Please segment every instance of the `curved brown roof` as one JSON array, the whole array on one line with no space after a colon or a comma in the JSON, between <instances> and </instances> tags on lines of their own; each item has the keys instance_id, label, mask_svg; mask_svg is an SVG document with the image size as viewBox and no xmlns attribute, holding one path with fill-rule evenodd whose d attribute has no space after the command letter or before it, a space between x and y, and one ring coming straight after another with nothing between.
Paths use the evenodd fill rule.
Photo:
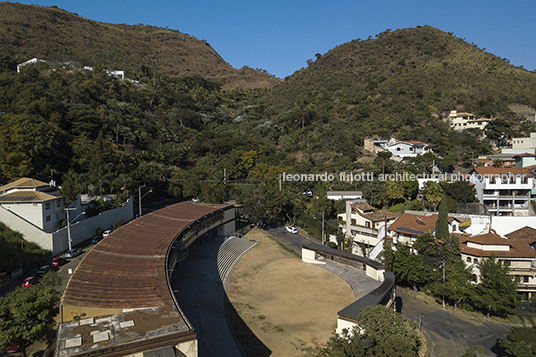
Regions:
<instances>
[{"instance_id":1,"label":"curved brown roof","mask_svg":"<svg viewBox=\"0 0 536 357\"><path fill-rule=\"evenodd\" d=\"M134 309L158 307L173 305L173 299L168 288L165 270L165 261L168 248L174 239L187 225L196 220L221 209L226 205L211 205L182 202L145 215L123 226L104 239L89 252L80 263L71 278L63 295L62 304L67 305L102 308Z\"/></svg>"}]
</instances>

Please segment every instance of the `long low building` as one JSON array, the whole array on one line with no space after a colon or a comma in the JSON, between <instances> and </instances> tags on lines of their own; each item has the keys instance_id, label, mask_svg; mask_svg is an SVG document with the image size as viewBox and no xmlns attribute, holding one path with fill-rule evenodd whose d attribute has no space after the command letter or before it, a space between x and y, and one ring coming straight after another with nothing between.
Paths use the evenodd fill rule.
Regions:
<instances>
[{"instance_id":1,"label":"long low building","mask_svg":"<svg viewBox=\"0 0 536 357\"><path fill-rule=\"evenodd\" d=\"M195 330L182 312L170 285L170 276L177 262L187 257L189 250L204 240L217 235L227 235L235 232L235 208L231 205L214 205L183 202L145 215L118 229L98 243L81 261L71 278L63 295L60 308L60 324L56 346L55 356L145 356L150 355L175 356L176 349L183 356L197 356L197 339Z\"/></svg>"}]
</instances>

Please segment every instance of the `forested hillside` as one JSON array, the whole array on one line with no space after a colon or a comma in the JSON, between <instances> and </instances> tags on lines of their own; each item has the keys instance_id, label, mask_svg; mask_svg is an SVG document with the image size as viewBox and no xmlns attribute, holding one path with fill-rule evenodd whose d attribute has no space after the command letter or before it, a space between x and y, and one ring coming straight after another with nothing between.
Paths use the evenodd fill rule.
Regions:
<instances>
[{"instance_id":1,"label":"forested hillside","mask_svg":"<svg viewBox=\"0 0 536 357\"><path fill-rule=\"evenodd\" d=\"M32 58L62 62L71 61L87 66L103 65L113 70L124 70L129 78L138 78L148 71L178 77L200 75L209 80L221 83L224 88L249 88L270 87L281 81L265 73L246 67L235 69L225 62L206 40L199 40L194 37L177 31L140 24L135 26L100 23L54 7L31 6L12 3L0 2L0 53L8 54L15 57L19 64Z\"/></svg>"},{"instance_id":2,"label":"forested hillside","mask_svg":"<svg viewBox=\"0 0 536 357\"><path fill-rule=\"evenodd\" d=\"M317 54L317 59L308 61L309 66L298 71L272 90L265 103L275 119L273 124L282 125L301 132L302 142L299 150L310 151L311 147L304 144L314 142L322 143L322 147L313 150L333 150L347 153L355 150L350 143L360 143L366 137L391 135L403 140L419 140L433 143L441 154L471 150L457 134L450 132L443 120L445 112L455 110L473 113L480 117L504 118L518 135L527 135L534 127L509 110L509 105L518 104L536 108L536 74L509 64L507 59L502 59L452 35L428 26L384 32L365 40L358 39L335 48L323 55Z\"/></svg>"},{"instance_id":3,"label":"forested hillside","mask_svg":"<svg viewBox=\"0 0 536 357\"><path fill-rule=\"evenodd\" d=\"M479 131L454 132L444 119L445 111L457 110L500 119L488 133L490 137L525 135L536 130L535 125L507 108L521 108L526 111L536 107L536 74L514 66L451 35L430 27L388 31L366 40L356 40L333 49L272 88L226 88L220 69L227 66L209 46L179 32L143 26L109 25L86 20L58 9L0 3L1 8L22 6L27 12L28 20L0 16L0 42L4 53L0 54L0 185L25 176L45 181L56 180L67 198L79 193L104 194L112 193L124 198L135 195L139 186L145 184L154 190L147 200L171 197L197 197L206 202L221 202L232 198L244 204L247 212L255 220L287 220L297 218L305 225L316 226L313 215L322 210L329 218L338 208L327 199L310 200L301 193L312 188L316 197L323 197L327 189L361 189L372 205L382 208L415 199L417 189L415 183L362 182L351 184L339 182L284 183L279 190L279 177L282 172L319 173L359 170L375 172L429 171L433 163L444 169L466 166L478 155L492 152L492 142ZM408 140L432 142L435 154L398 164L363 151L363 138L389 135ZM176 41L190 43L183 62L188 71L180 72L167 55L155 56L153 43L160 33L173 39L161 44L162 51L177 50ZM17 74L16 65L34 51L46 53L55 60L76 59L69 65L54 61L25 67ZM131 70L136 81L113 78L105 68ZM74 31L78 26L84 28L61 46L61 31ZM49 32L50 44L40 35L31 41L23 34ZM259 74L251 70L253 84L244 87L257 87ZM90 53L81 50L85 43L98 49ZM449 192L453 201L462 199L460 193ZM210 71L197 74L193 69L200 67ZM215 60L208 65L196 57ZM136 50L125 47L127 43L136 43ZM94 65L94 71L83 69L86 64ZM103 40L95 43L100 32Z\"/></svg>"}]
</instances>

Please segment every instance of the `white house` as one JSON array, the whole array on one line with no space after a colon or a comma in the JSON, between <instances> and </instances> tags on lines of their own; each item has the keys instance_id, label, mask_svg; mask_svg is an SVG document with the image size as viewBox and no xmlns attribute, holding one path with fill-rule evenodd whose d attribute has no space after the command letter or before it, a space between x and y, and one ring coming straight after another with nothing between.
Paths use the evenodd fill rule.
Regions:
<instances>
[{"instance_id":1,"label":"white house","mask_svg":"<svg viewBox=\"0 0 536 357\"><path fill-rule=\"evenodd\" d=\"M346 212L338 214L339 226L346 236L351 238L353 242L352 252L355 254L366 256L370 250L380 242L380 229L386 224L388 225L396 220L397 215L387 210L381 210L377 211L364 200L355 200L351 201L346 201ZM364 247L367 251L362 251Z\"/></svg>"},{"instance_id":2,"label":"white house","mask_svg":"<svg viewBox=\"0 0 536 357\"><path fill-rule=\"evenodd\" d=\"M427 233L431 234L435 236L435 225L439 215L436 213L422 214L405 213L398 217L392 224L388 226L388 235L392 237L394 243L401 242L411 246L420 235ZM462 218L449 216L448 219L448 228L450 233L463 233L467 226L471 224L471 220Z\"/></svg>"},{"instance_id":3,"label":"white house","mask_svg":"<svg viewBox=\"0 0 536 357\"><path fill-rule=\"evenodd\" d=\"M536 292L536 250L533 249L536 244L536 231L532 228L526 227L507 235L510 239L505 239L494 233L489 233L470 237L460 236L460 244L462 261L472 270L473 277L473 281L480 282L480 264L482 260L488 258L493 254L505 265L509 267L511 275L519 276L520 281L517 287L518 291L526 292L530 294Z\"/></svg>"},{"instance_id":4,"label":"white house","mask_svg":"<svg viewBox=\"0 0 536 357\"><path fill-rule=\"evenodd\" d=\"M349 200L362 199L362 192L360 191L327 191L327 199L334 200Z\"/></svg>"},{"instance_id":5,"label":"white house","mask_svg":"<svg viewBox=\"0 0 536 357\"><path fill-rule=\"evenodd\" d=\"M530 137L522 137L514 138L511 140L512 144L512 149L532 149L536 148L536 133L530 133Z\"/></svg>"},{"instance_id":6,"label":"white house","mask_svg":"<svg viewBox=\"0 0 536 357\"><path fill-rule=\"evenodd\" d=\"M22 178L0 187L0 206L4 209L20 217L44 231L48 233L56 231L59 227L59 222L66 217L64 200L56 187L41 181L29 178Z\"/></svg>"},{"instance_id":7,"label":"white house","mask_svg":"<svg viewBox=\"0 0 536 357\"><path fill-rule=\"evenodd\" d=\"M0 187L0 221L13 230L20 232L26 240L36 243L42 248L51 251L54 256L68 248L68 238L70 234L72 247L93 236L98 228L110 229L117 220L130 221L133 217L133 200L129 199L122 206L89 218L85 217L84 209L79 196L68 207L56 187L41 181L29 178L23 178ZM60 221L67 218L67 208L69 212L70 229L60 227Z\"/></svg>"},{"instance_id":8,"label":"white house","mask_svg":"<svg viewBox=\"0 0 536 357\"><path fill-rule=\"evenodd\" d=\"M387 145L387 150L391 152L394 157L404 158L407 157L415 157L419 155L423 155L428 152L432 153L432 144L425 143L418 141L398 141L398 142Z\"/></svg>"},{"instance_id":9,"label":"white house","mask_svg":"<svg viewBox=\"0 0 536 357\"><path fill-rule=\"evenodd\" d=\"M534 215L530 201L531 197L531 191L534 187L534 177L532 172L526 169L513 167L505 168L483 167L477 167L471 172L470 181L475 185L476 195L479 200L488 210L492 214L498 216L530 216Z\"/></svg>"},{"instance_id":10,"label":"white house","mask_svg":"<svg viewBox=\"0 0 536 357\"><path fill-rule=\"evenodd\" d=\"M476 118L474 114L466 113L457 113L457 111L450 112L448 117L449 121L450 127L455 130L460 131L473 128L474 129L478 129L482 130L494 119L482 118Z\"/></svg>"}]
</instances>

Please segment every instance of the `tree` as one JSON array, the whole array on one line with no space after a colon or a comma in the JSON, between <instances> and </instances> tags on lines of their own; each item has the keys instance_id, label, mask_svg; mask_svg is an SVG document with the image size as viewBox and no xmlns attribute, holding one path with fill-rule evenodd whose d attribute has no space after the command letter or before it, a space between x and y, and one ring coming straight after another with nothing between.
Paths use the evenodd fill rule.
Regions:
<instances>
[{"instance_id":1,"label":"tree","mask_svg":"<svg viewBox=\"0 0 536 357\"><path fill-rule=\"evenodd\" d=\"M499 341L500 346L504 347L506 352L514 356L521 357L528 357L536 355L536 328L532 327L512 327L506 337Z\"/></svg>"},{"instance_id":2,"label":"tree","mask_svg":"<svg viewBox=\"0 0 536 357\"><path fill-rule=\"evenodd\" d=\"M418 356L419 349L421 344L417 331L417 327L416 323L395 312L393 309L380 305L372 305L362 309L358 316L359 323L359 327L354 327L352 330L344 329L341 336L336 335L330 338L325 348L317 348L315 352L315 356L320 357L337 357L350 356L354 357L369 356Z\"/></svg>"},{"instance_id":3,"label":"tree","mask_svg":"<svg viewBox=\"0 0 536 357\"><path fill-rule=\"evenodd\" d=\"M491 313L495 314L506 315L515 314L516 308L519 298L516 288L517 283L515 278L509 274L509 267L504 265L502 261L498 260L494 253L488 258L483 260L480 265L481 282L476 286L473 301L474 305L482 311L486 311L488 318Z\"/></svg>"},{"instance_id":4,"label":"tree","mask_svg":"<svg viewBox=\"0 0 536 357\"><path fill-rule=\"evenodd\" d=\"M429 181L425 183L424 196L425 200L429 202L432 206L434 211L436 210L438 204L441 200L443 195L443 191L439 183L431 181Z\"/></svg>"},{"instance_id":5,"label":"tree","mask_svg":"<svg viewBox=\"0 0 536 357\"><path fill-rule=\"evenodd\" d=\"M502 139L511 139L514 134L514 132L510 124L503 119L498 118L492 121L486 125L485 130L486 135L490 140L495 142L497 146L500 146Z\"/></svg>"},{"instance_id":6,"label":"tree","mask_svg":"<svg viewBox=\"0 0 536 357\"><path fill-rule=\"evenodd\" d=\"M29 288L20 287L5 297L0 298L0 346L15 345L19 345L22 351L24 356L26 356L26 348L32 343L45 339L53 330L56 323L54 319L58 312L60 296L55 287L59 281L57 275L52 272L48 272L43 278L40 283Z\"/></svg>"},{"instance_id":7,"label":"tree","mask_svg":"<svg viewBox=\"0 0 536 357\"><path fill-rule=\"evenodd\" d=\"M435 234L436 238L445 241L449 240L449 232L447 206L447 201L446 196L447 195L443 194L439 206L438 217L435 224Z\"/></svg>"},{"instance_id":8,"label":"tree","mask_svg":"<svg viewBox=\"0 0 536 357\"><path fill-rule=\"evenodd\" d=\"M417 285L425 281L425 269L421 257L413 253L407 244L397 243L396 246L396 250L392 255L388 253L386 255L388 259L392 256L392 262L388 263L392 268L398 282L404 282L412 286L415 291L417 291Z\"/></svg>"}]
</instances>

